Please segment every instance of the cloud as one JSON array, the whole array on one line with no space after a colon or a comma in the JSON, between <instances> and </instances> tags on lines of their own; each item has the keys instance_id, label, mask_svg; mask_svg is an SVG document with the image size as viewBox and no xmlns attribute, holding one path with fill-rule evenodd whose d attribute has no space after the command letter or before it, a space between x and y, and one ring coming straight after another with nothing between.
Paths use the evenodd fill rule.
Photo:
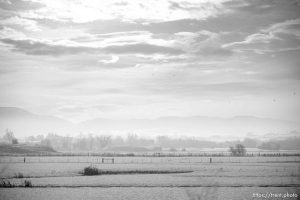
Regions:
<instances>
[{"instance_id":1,"label":"cloud","mask_svg":"<svg viewBox=\"0 0 300 200\"><path fill-rule=\"evenodd\" d=\"M183 32L175 33L173 38L176 44L189 53L190 56L203 56L224 57L233 55L233 51L229 49L226 49L221 46L223 42L222 40L223 34L224 33L216 33L205 30L201 30L203 31L193 32Z\"/></svg>"},{"instance_id":2,"label":"cloud","mask_svg":"<svg viewBox=\"0 0 300 200\"><path fill-rule=\"evenodd\" d=\"M14 40L21 39L25 39L27 38L25 34L21 32L11 28L7 27L1 27L0 25L0 39L8 38L7 37L8 35L10 39Z\"/></svg>"},{"instance_id":3,"label":"cloud","mask_svg":"<svg viewBox=\"0 0 300 200\"><path fill-rule=\"evenodd\" d=\"M73 106L70 107L69 105L68 107L64 107L57 109L61 112L66 113L72 113L85 112L86 110L86 108L78 106L77 107Z\"/></svg>"},{"instance_id":4,"label":"cloud","mask_svg":"<svg viewBox=\"0 0 300 200\"><path fill-rule=\"evenodd\" d=\"M300 19L295 19L291 20L287 20L283 22L273 24L267 27L262 29L257 33L252 34L247 36L243 41L230 43L222 45L225 48L229 48L243 51L244 50L251 50L259 53L277 51L282 51L286 49L290 50L294 48L295 50L299 49L300 45L300 33L299 29L300 25Z\"/></svg>"},{"instance_id":5,"label":"cloud","mask_svg":"<svg viewBox=\"0 0 300 200\"><path fill-rule=\"evenodd\" d=\"M155 1L133 0L119 3L121 2L118 0L102 1L93 1L77 0L79 1L67 0L56 1L50 0L39 0L40 3L46 5L42 9L38 9L36 12L26 13L36 18L40 18L54 19L60 21L71 21L75 23L84 23L99 20L109 20L118 19L123 21L136 22L143 22L147 23L168 21L184 19L194 19L201 20L216 16L226 11L223 6L223 2L227 1L229 0L205 1L190 1L190 2L179 0L175 0L171 1L167 0Z\"/></svg>"},{"instance_id":6,"label":"cloud","mask_svg":"<svg viewBox=\"0 0 300 200\"><path fill-rule=\"evenodd\" d=\"M197 81L190 77L191 81L186 81L181 78L176 79L177 81L170 79L160 79L150 82L145 81L138 86L141 94L153 94L166 96L185 97L200 97L221 98L225 96L230 96L233 98L237 97L241 95L256 95L271 92L277 89L272 86L272 90L261 82L245 81L224 82L214 83L207 80L205 81ZM214 76L219 77L221 76L220 72L210 74L206 73L206 78L210 77L211 78ZM264 85L264 87L261 86Z\"/></svg>"},{"instance_id":7,"label":"cloud","mask_svg":"<svg viewBox=\"0 0 300 200\"><path fill-rule=\"evenodd\" d=\"M263 0L265 1L257 0L232 0L234 1L230 1L223 3L228 6L228 8L236 11L243 12L248 13L246 14L251 14L259 16L263 16L267 15L271 13L276 13L280 16L281 15L286 15L289 11L290 16L292 14L296 14L299 6L299 1L297 0L284 1L278 0ZM286 17L289 16L288 14Z\"/></svg>"},{"instance_id":8,"label":"cloud","mask_svg":"<svg viewBox=\"0 0 300 200\"><path fill-rule=\"evenodd\" d=\"M300 38L300 18L297 19L287 20L283 22L279 23L276 23L267 28L262 30L262 32L272 33L273 35L283 33L287 34L294 35L299 38Z\"/></svg>"},{"instance_id":9,"label":"cloud","mask_svg":"<svg viewBox=\"0 0 300 200\"><path fill-rule=\"evenodd\" d=\"M118 106L113 104L109 105L111 104L104 104L102 105L96 105L91 107L91 109L95 109L100 111L101 112L105 113L114 111L118 109L120 107Z\"/></svg>"},{"instance_id":10,"label":"cloud","mask_svg":"<svg viewBox=\"0 0 300 200\"><path fill-rule=\"evenodd\" d=\"M19 16L15 16L13 17L7 18L3 20L0 21L0 24L8 26L7 25L13 26L18 25L16 26L24 27L26 30L31 31L41 31L41 29L37 26L37 22L34 20L27 19L18 17Z\"/></svg>"},{"instance_id":11,"label":"cloud","mask_svg":"<svg viewBox=\"0 0 300 200\"><path fill-rule=\"evenodd\" d=\"M106 64L109 64L118 62L119 58L118 56L113 55L112 54L111 59L104 60L106 59L102 60L100 60L98 61Z\"/></svg>"},{"instance_id":12,"label":"cloud","mask_svg":"<svg viewBox=\"0 0 300 200\"><path fill-rule=\"evenodd\" d=\"M61 23L61 26L65 26L67 22L74 27L85 27L89 33L97 34L102 33L108 33L124 31L135 31L139 30L148 31L154 33L173 33L186 31L189 32L197 32L202 30L206 30L214 32L229 31L237 33L244 32L251 33L262 27L279 21L283 21L287 19L294 19L299 17L299 7L293 0L287 1L267 1L256 0L250 1L241 0L236 1L232 1L170 1L165 5L169 7L166 15L173 12L169 6L173 3L178 4L182 6L187 5L202 4L206 6L207 2L213 6L220 7L219 11L215 14L203 19L197 16L205 12L200 9L195 10L194 16L190 16L192 12L187 10L185 11L176 9L179 15L168 20L150 20L145 23L143 18L147 16L143 14L137 16L136 20L124 20L124 17L108 19L97 19L80 23L75 23L71 21ZM257 9L262 9L258 15L253 7L257 7ZM180 12L189 13L187 16L181 16ZM150 9L158 9L157 5ZM135 4L134 1L130 1L129 4ZM121 12L119 16L123 16Z\"/></svg>"},{"instance_id":13,"label":"cloud","mask_svg":"<svg viewBox=\"0 0 300 200\"><path fill-rule=\"evenodd\" d=\"M4 10L15 11L33 10L39 9L45 6L45 5L41 3L28 0L0 0L0 8Z\"/></svg>"},{"instance_id":14,"label":"cloud","mask_svg":"<svg viewBox=\"0 0 300 200\"><path fill-rule=\"evenodd\" d=\"M132 44L144 43L162 45L160 46L168 45L168 41L156 38L153 38L153 34L147 31L129 31L127 32L115 32L104 34L84 34L81 36L75 38L71 38L73 41L92 46L98 46L104 47L114 45L120 46Z\"/></svg>"},{"instance_id":15,"label":"cloud","mask_svg":"<svg viewBox=\"0 0 300 200\"><path fill-rule=\"evenodd\" d=\"M221 47L206 47L204 48L203 48L196 52L196 55L208 56L225 57L233 55L235 53L232 50L223 48Z\"/></svg>"},{"instance_id":16,"label":"cloud","mask_svg":"<svg viewBox=\"0 0 300 200\"><path fill-rule=\"evenodd\" d=\"M38 41L26 40L21 40L5 39L1 39L0 41L6 44L9 44L13 46L12 50L18 52L24 53L30 55L49 55L56 56L68 54L75 54L94 51L94 49L93 48L83 47L76 47L59 45L55 45L44 43Z\"/></svg>"},{"instance_id":17,"label":"cloud","mask_svg":"<svg viewBox=\"0 0 300 200\"><path fill-rule=\"evenodd\" d=\"M149 44L143 43L138 43L140 44L136 44L118 45L113 45L103 48L104 51L108 53L121 54L133 54L131 53L138 54L162 54L177 55L182 54L185 52L184 51L172 47L168 47L156 45Z\"/></svg>"},{"instance_id":18,"label":"cloud","mask_svg":"<svg viewBox=\"0 0 300 200\"><path fill-rule=\"evenodd\" d=\"M3 43L12 45L12 50L17 52L21 52L30 55L49 55L56 56L69 54L88 53L97 53L120 54L170 54L176 55L184 53L182 50L169 47L155 45L143 43L137 44L113 45L102 48L98 48L81 46L70 46L44 43L39 41L25 40L1 39L0 41Z\"/></svg>"},{"instance_id":19,"label":"cloud","mask_svg":"<svg viewBox=\"0 0 300 200\"><path fill-rule=\"evenodd\" d=\"M176 12L189 13L190 17L180 18L183 19L194 19L201 20L205 19L226 13L227 11L223 5L224 2L227 2L225 1L169 1L170 6L169 4L170 11Z\"/></svg>"},{"instance_id":20,"label":"cloud","mask_svg":"<svg viewBox=\"0 0 300 200\"><path fill-rule=\"evenodd\" d=\"M254 51L255 50L257 49L259 45L261 46L265 46L265 44L268 44L272 41L270 40L278 39L280 39L271 33L254 33L256 34L252 34L246 37L244 41L230 43L228 44L224 44L223 47L224 48L230 47L236 49L241 49L250 50L252 47Z\"/></svg>"},{"instance_id":21,"label":"cloud","mask_svg":"<svg viewBox=\"0 0 300 200\"><path fill-rule=\"evenodd\" d=\"M101 111L99 112L106 113L111 112L117 110L119 106L114 104L99 104L101 105L84 106L64 106L58 109L60 111L58 112L69 113L75 113L90 112Z\"/></svg>"}]
</instances>

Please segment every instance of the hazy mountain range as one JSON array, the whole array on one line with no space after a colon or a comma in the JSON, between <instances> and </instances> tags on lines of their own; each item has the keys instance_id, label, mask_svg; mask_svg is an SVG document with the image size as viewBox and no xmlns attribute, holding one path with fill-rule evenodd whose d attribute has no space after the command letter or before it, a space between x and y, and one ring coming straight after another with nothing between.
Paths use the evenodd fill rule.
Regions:
<instances>
[{"instance_id":1,"label":"hazy mountain range","mask_svg":"<svg viewBox=\"0 0 300 200\"><path fill-rule=\"evenodd\" d=\"M23 137L31 135L43 134L51 132L62 133L72 131L74 131L74 124L63 119L51 116L38 115L25 110L20 108L10 107L0 107L0 132L4 133L6 129L12 130L17 137Z\"/></svg>"},{"instance_id":2,"label":"hazy mountain range","mask_svg":"<svg viewBox=\"0 0 300 200\"><path fill-rule=\"evenodd\" d=\"M291 131L300 131L300 124L295 122L290 121L266 118L262 118L250 116L238 116L230 118L223 118L202 116L186 117L163 117L155 119L137 119L119 120L100 118L90 120L75 124L63 119L57 117L40 115L35 114L20 108L12 107L0 107L0 134L3 135L6 129L12 130L17 137L25 137L31 135L54 133L62 134L77 135L81 132L86 133L100 134L107 133L135 133L146 136L153 135L183 135L181 136L191 135L205 138L226 139L231 139L227 137L249 136L250 137L273 137L291 134Z\"/></svg>"}]
</instances>

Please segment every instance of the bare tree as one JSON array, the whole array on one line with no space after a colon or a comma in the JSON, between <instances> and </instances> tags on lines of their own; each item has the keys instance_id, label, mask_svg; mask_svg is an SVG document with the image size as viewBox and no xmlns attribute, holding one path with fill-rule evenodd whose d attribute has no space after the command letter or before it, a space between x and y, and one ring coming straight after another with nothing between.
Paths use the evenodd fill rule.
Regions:
<instances>
[{"instance_id":1,"label":"bare tree","mask_svg":"<svg viewBox=\"0 0 300 200\"><path fill-rule=\"evenodd\" d=\"M3 138L3 139L8 141L9 143L14 144L18 144L18 141L14 135L14 133L8 129L6 129L5 134Z\"/></svg>"},{"instance_id":2,"label":"bare tree","mask_svg":"<svg viewBox=\"0 0 300 200\"><path fill-rule=\"evenodd\" d=\"M111 142L111 136L98 136L97 138L96 136L97 144L99 144L100 148L103 149L108 146Z\"/></svg>"},{"instance_id":3,"label":"bare tree","mask_svg":"<svg viewBox=\"0 0 300 200\"><path fill-rule=\"evenodd\" d=\"M137 135L135 134L128 134L127 137L126 142L127 140L128 145L130 145L134 146L138 145L138 141L139 139Z\"/></svg>"},{"instance_id":4,"label":"bare tree","mask_svg":"<svg viewBox=\"0 0 300 200\"><path fill-rule=\"evenodd\" d=\"M233 156L244 156L246 154L246 150L244 146L245 145L240 144L236 144L235 147L233 147L231 146L229 150Z\"/></svg>"}]
</instances>

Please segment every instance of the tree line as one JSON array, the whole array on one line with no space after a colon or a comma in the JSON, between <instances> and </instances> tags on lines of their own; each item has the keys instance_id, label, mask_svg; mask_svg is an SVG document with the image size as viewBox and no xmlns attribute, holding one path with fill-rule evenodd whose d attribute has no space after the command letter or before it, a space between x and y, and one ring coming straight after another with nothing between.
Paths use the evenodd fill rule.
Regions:
<instances>
[{"instance_id":1,"label":"tree line","mask_svg":"<svg viewBox=\"0 0 300 200\"><path fill-rule=\"evenodd\" d=\"M76 137L66 136L62 136L54 133L50 133L46 135L29 136L25 138L25 143L52 147L56 150L61 151L101 151L113 146L148 147L162 147L171 149L175 151L179 149L184 150L187 148L224 148L233 147L238 144L239 144L247 148L256 148L268 150L278 150L282 149L287 150L300 150L300 137L292 137L285 139L279 140L261 141L257 139L247 138L240 140L219 142L213 141L203 140L193 137L187 137L175 138L167 136L158 136L154 138L145 138L141 137L136 134L129 134L124 137L107 135L99 135L87 134L89 135L80 134ZM12 131L7 129L1 140L11 144L18 144L19 142Z\"/></svg>"}]
</instances>

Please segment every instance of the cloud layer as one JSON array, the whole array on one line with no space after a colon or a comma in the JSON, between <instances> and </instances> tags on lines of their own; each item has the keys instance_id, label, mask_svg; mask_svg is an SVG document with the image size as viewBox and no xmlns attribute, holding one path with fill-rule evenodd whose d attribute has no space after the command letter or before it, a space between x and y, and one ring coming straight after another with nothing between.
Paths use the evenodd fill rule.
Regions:
<instances>
[{"instance_id":1,"label":"cloud layer","mask_svg":"<svg viewBox=\"0 0 300 200\"><path fill-rule=\"evenodd\" d=\"M299 96L300 92L299 84L300 18L300 2L296 0L285 1L279 0L218 0L214 1L206 0L155 0L151 1L135 0L126 1L116 0L104 1L80 0L76 1L70 0L53 1L49 0L0 0L0 105L5 106L13 106L22 107L32 111L59 116L71 120L78 121L96 117L121 118L152 118L171 115L180 116L205 115L216 116L253 115L264 117L281 118L299 120L300 116Z\"/></svg>"}]
</instances>

